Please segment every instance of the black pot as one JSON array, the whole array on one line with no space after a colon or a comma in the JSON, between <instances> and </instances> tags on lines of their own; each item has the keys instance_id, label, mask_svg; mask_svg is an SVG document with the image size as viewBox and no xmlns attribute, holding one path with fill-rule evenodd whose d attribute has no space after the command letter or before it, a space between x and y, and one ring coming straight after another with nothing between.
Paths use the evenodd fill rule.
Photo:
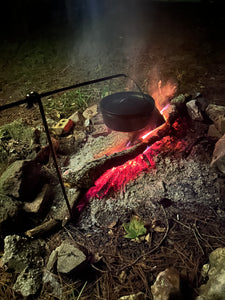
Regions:
<instances>
[{"instance_id":1,"label":"black pot","mask_svg":"<svg viewBox=\"0 0 225 300\"><path fill-rule=\"evenodd\" d=\"M136 131L144 128L148 126L149 130L151 130L159 126L165 122L163 116L159 112L155 106L154 99L149 95L137 92L118 92L105 97L100 101L100 107L102 114L104 122L109 128L115 130L115 131L128 132Z\"/></svg>"}]
</instances>

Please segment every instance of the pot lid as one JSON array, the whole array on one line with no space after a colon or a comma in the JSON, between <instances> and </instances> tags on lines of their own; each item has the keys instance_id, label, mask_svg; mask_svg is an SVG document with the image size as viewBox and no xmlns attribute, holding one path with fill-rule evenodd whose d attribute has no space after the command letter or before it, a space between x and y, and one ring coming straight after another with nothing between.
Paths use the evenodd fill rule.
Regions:
<instances>
[{"instance_id":1,"label":"pot lid","mask_svg":"<svg viewBox=\"0 0 225 300\"><path fill-rule=\"evenodd\" d=\"M146 94L135 92L119 92L107 96L102 99L100 103L100 106L103 111L110 114L115 115L125 116L142 115L146 115L150 114L153 110L155 105L154 100L152 97Z\"/></svg>"}]
</instances>

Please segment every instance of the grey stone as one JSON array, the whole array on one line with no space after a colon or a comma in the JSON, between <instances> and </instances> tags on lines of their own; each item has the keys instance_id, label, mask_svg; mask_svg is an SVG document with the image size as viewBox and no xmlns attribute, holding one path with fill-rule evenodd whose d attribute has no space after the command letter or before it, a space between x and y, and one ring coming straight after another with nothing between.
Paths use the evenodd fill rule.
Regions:
<instances>
[{"instance_id":1,"label":"grey stone","mask_svg":"<svg viewBox=\"0 0 225 300\"><path fill-rule=\"evenodd\" d=\"M178 272L173 268L169 268L159 273L154 284L151 287L151 291L153 296L153 300L169 300L171 296L179 296L180 294L180 277Z\"/></svg>"},{"instance_id":2,"label":"grey stone","mask_svg":"<svg viewBox=\"0 0 225 300\"><path fill-rule=\"evenodd\" d=\"M220 171L225 174L225 133L217 142L215 145L215 147L213 153L213 157L210 165L213 167L215 167Z\"/></svg>"},{"instance_id":3,"label":"grey stone","mask_svg":"<svg viewBox=\"0 0 225 300\"><path fill-rule=\"evenodd\" d=\"M75 125L79 124L81 125L83 123L84 119L80 112L78 111L76 111L76 112L72 114L69 118Z\"/></svg>"},{"instance_id":4,"label":"grey stone","mask_svg":"<svg viewBox=\"0 0 225 300\"><path fill-rule=\"evenodd\" d=\"M10 232L15 224L19 221L20 214L22 210L22 202L14 200L11 198L5 195L0 194L0 234L1 236L4 232L4 235Z\"/></svg>"},{"instance_id":5,"label":"grey stone","mask_svg":"<svg viewBox=\"0 0 225 300\"><path fill-rule=\"evenodd\" d=\"M208 132L208 136L217 138L221 138L222 136L222 135L218 130L214 124L211 124L209 127Z\"/></svg>"},{"instance_id":6,"label":"grey stone","mask_svg":"<svg viewBox=\"0 0 225 300\"><path fill-rule=\"evenodd\" d=\"M53 250L49 257L48 262L46 268L47 271L51 271L53 268L57 260L58 256L58 252L57 250Z\"/></svg>"},{"instance_id":7,"label":"grey stone","mask_svg":"<svg viewBox=\"0 0 225 300\"><path fill-rule=\"evenodd\" d=\"M86 119L90 119L96 115L97 115L98 111L97 106L97 104L95 104L91 106L86 109L83 113L83 117Z\"/></svg>"},{"instance_id":8,"label":"grey stone","mask_svg":"<svg viewBox=\"0 0 225 300\"><path fill-rule=\"evenodd\" d=\"M188 112L188 113L192 120L199 121L203 121L203 117L199 109L199 108L196 103L196 100L192 100L188 102L187 101L186 105Z\"/></svg>"},{"instance_id":9,"label":"grey stone","mask_svg":"<svg viewBox=\"0 0 225 300\"><path fill-rule=\"evenodd\" d=\"M198 300L207 300L224 299L225 291L225 248L218 248L212 252L209 256L209 265L203 266L203 270L202 274L208 276L209 278L206 284L202 285L199 289L199 296L195 299ZM209 270L206 273L205 270Z\"/></svg>"},{"instance_id":10,"label":"grey stone","mask_svg":"<svg viewBox=\"0 0 225 300\"><path fill-rule=\"evenodd\" d=\"M181 94L171 100L171 104L173 104L177 106L178 107L183 106L185 104L187 96L183 94Z\"/></svg>"},{"instance_id":11,"label":"grey stone","mask_svg":"<svg viewBox=\"0 0 225 300\"><path fill-rule=\"evenodd\" d=\"M41 287L42 283L42 272L39 270L41 269L24 269L18 276L14 285L13 288L17 293L21 293L23 297L27 297L33 295L35 295Z\"/></svg>"},{"instance_id":12,"label":"grey stone","mask_svg":"<svg viewBox=\"0 0 225 300\"><path fill-rule=\"evenodd\" d=\"M36 195L40 187L41 182L40 177L40 172L41 166L34 161L30 160L18 160L9 166L0 178L0 191L4 194L11 196L19 200L25 201L32 201Z\"/></svg>"},{"instance_id":13,"label":"grey stone","mask_svg":"<svg viewBox=\"0 0 225 300\"><path fill-rule=\"evenodd\" d=\"M56 296L58 299L62 299L63 295L63 291L60 284L57 280L57 279L56 275L55 275L50 272L46 270L44 270L43 275L43 283L46 289L46 285L48 290L55 298Z\"/></svg>"},{"instance_id":14,"label":"grey stone","mask_svg":"<svg viewBox=\"0 0 225 300\"><path fill-rule=\"evenodd\" d=\"M2 264L9 269L13 269L17 273L21 273L26 267L32 266L36 268L43 266L43 259L42 257L44 248L44 244L38 240L31 241L24 237L16 235L10 235L5 237L4 242L4 253L2 259Z\"/></svg>"},{"instance_id":15,"label":"grey stone","mask_svg":"<svg viewBox=\"0 0 225 300\"><path fill-rule=\"evenodd\" d=\"M222 116L225 117L225 106L221 106L213 104L209 104L206 109L205 111L208 117L215 123L218 119L218 118Z\"/></svg>"},{"instance_id":16,"label":"grey stone","mask_svg":"<svg viewBox=\"0 0 225 300\"><path fill-rule=\"evenodd\" d=\"M145 300L146 298L145 294L141 292L138 292L140 293L128 295L120 297L119 300Z\"/></svg>"},{"instance_id":17,"label":"grey stone","mask_svg":"<svg viewBox=\"0 0 225 300\"><path fill-rule=\"evenodd\" d=\"M225 116L222 115L218 117L216 121L215 119L214 125L215 123L215 126L222 135L225 134Z\"/></svg>"},{"instance_id":18,"label":"grey stone","mask_svg":"<svg viewBox=\"0 0 225 300\"><path fill-rule=\"evenodd\" d=\"M84 253L74 246L66 242L63 242L60 246L56 248L56 250L58 253L57 267L57 271L61 273L69 273L72 271L73 271L79 266L86 261L86 257Z\"/></svg>"}]
</instances>

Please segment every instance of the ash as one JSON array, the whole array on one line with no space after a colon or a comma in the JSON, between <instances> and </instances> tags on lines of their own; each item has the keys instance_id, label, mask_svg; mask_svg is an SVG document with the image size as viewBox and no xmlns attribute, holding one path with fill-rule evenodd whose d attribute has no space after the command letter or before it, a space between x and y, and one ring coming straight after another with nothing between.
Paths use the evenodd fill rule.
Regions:
<instances>
[{"instance_id":1,"label":"ash","mask_svg":"<svg viewBox=\"0 0 225 300\"><path fill-rule=\"evenodd\" d=\"M204 125L203 128L198 128L197 133L190 130L186 136L180 139L189 142L189 151L184 151L179 155L173 153L161 154L154 158L156 165L155 169L143 174L138 178L127 185L124 190L114 195L108 196L102 199L93 198L81 214L79 224L79 228L87 232L99 231L102 228L109 228L113 223L122 222L127 222L132 214L136 214L144 218L159 218L160 210L160 206L163 200L169 201L171 206L167 209L167 213L180 214L184 212L188 214L196 213L199 207L217 211L223 208L223 198L221 185L224 183L217 171L210 167L211 158L214 142L210 141L204 134ZM200 140L195 143L192 142Z\"/></svg>"}]
</instances>

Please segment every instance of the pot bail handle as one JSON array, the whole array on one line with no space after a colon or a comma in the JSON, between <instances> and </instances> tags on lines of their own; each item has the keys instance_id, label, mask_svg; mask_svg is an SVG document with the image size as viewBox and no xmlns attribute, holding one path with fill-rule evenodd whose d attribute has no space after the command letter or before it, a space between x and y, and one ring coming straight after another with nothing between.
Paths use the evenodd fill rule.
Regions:
<instances>
[{"instance_id":1,"label":"pot bail handle","mask_svg":"<svg viewBox=\"0 0 225 300\"><path fill-rule=\"evenodd\" d=\"M143 99L145 99L145 95L139 84L135 81L137 80L135 80L131 77L128 75L125 76L130 79L136 86L138 89L140 93L141 95L142 93Z\"/></svg>"}]
</instances>

